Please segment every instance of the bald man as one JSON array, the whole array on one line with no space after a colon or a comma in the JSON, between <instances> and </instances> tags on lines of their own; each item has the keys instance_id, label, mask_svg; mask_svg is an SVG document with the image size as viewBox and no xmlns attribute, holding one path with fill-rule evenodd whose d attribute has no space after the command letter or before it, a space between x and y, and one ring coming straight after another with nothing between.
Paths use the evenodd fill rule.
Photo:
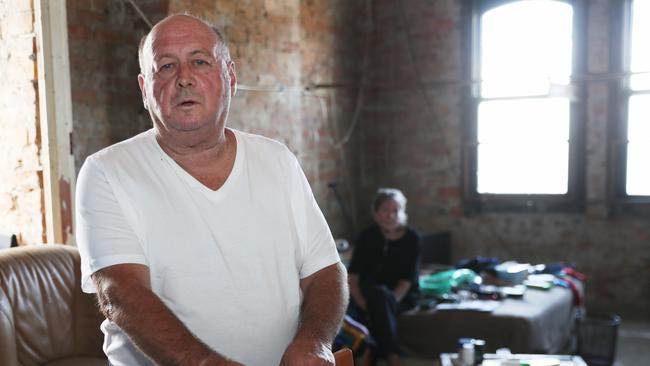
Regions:
<instances>
[{"instance_id":1,"label":"bald man","mask_svg":"<svg viewBox=\"0 0 650 366\"><path fill-rule=\"evenodd\" d=\"M236 90L237 76L226 43L217 29L191 15L173 15L156 24L140 44L139 57L141 72L138 78L144 105L153 120L153 129L109 147L87 158L78 177L77 202L77 238L82 260L82 289L97 293L101 310L106 317L101 327L105 335L104 348L111 365L334 365L331 346L347 304L346 273L340 262L332 236L295 156L282 143L225 127L231 100Z\"/></svg>"}]
</instances>

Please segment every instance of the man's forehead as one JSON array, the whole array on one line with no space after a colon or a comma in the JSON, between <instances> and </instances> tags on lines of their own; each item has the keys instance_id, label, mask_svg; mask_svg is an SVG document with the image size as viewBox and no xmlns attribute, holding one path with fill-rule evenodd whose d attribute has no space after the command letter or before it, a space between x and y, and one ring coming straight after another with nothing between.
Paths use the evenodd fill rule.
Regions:
<instances>
[{"instance_id":1,"label":"man's forehead","mask_svg":"<svg viewBox=\"0 0 650 366\"><path fill-rule=\"evenodd\" d=\"M157 24L152 31L152 35L156 38L161 37L188 35L200 38L207 38L212 39L216 37L214 30L209 25L198 19L184 15L176 15L165 19Z\"/></svg>"},{"instance_id":2,"label":"man's forehead","mask_svg":"<svg viewBox=\"0 0 650 366\"><path fill-rule=\"evenodd\" d=\"M154 26L149 35L149 37L153 45L161 40L165 40L181 38L189 38L204 41L215 42L217 37L215 32L210 26L198 19L184 15L175 15L163 20Z\"/></svg>"},{"instance_id":3,"label":"man's forehead","mask_svg":"<svg viewBox=\"0 0 650 366\"><path fill-rule=\"evenodd\" d=\"M177 28L179 29L169 28L161 28L153 31L151 35L152 45L156 45L160 43L177 42L179 41L184 42L188 41L214 44L217 40L216 34L209 28L205 29Z\"/></svg>"},{"instance_id":4,"label":"man's forehead","mask_svg":"<svg viewBox=\"0 0 650 366\"><path fill-rule=\"evenodd\" d=\"M210 34L198 34L190 32L181 33L153 34L149 45L150 51L155 58L165 54L174 54L201 53L213 54L217 41L216 36L210 36Z\"/></svg>"},{"instance_id":5,"label":"man's forehead","mask_svg":"<svg viewBox=\"0 0 650 366\"><path fill-rule=\"evenodd\" d=\"M151 50L154 55L157 54L172 52L190 53L196 53L197 51L201 51L209 53L213 52L216 45L214 41L209 39L188 38L184 39L180 39L176 37L166 37L164 38L157 38L152 40L151 45Z\"/></svg>"}]
</instances>

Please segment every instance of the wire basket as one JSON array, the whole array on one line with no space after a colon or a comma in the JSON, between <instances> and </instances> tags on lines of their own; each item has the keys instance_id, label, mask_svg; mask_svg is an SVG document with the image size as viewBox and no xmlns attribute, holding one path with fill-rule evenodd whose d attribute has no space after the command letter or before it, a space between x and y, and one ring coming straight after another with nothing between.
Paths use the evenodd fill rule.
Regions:
<instances>
[{"instance_id":1,"label":"wire basket","mask_svg":"<svg viewBox=\"0 0 650 366\"><path fill-rule=\"evenodd\" d=\"M581 356L589 366L612 366L615 360L618 331L621 320L620 316L616 315L600 315L596 316L585 316L577 319L577 354Z\"/></svg>"}]
</instances>

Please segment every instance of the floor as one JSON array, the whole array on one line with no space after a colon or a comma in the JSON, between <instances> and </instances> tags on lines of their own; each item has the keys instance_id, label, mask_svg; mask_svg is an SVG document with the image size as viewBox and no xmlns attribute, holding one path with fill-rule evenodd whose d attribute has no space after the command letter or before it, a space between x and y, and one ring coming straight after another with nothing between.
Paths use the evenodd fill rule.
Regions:
<instances>
[{"instance_id":1,"label":"floor","mask_svg":"<svg viewBox=\"0 0 650 366\"><path fill-rule=\"evenodd\" d=\"M633 366L650 365L650 321L627 321L623 318L618 334L618 340L616 360L614 366ZM411 357L404 360L404 366L438 366L439 362L435 360L420 359ZM379 363L379 366L385 366L385 363Z\"/></svg>"},{"instance_id":2,"label":"floor","mask_svg":"<svg viewBox=\"0 0 650 366\"><path fill-rule=\"evenodd\" d=\"M624 318L619 330L618 339L617 354L615 366L627 366L646 365L650 364L650 321L642 322L626 322Z\"/></svg>"}]
</instances>

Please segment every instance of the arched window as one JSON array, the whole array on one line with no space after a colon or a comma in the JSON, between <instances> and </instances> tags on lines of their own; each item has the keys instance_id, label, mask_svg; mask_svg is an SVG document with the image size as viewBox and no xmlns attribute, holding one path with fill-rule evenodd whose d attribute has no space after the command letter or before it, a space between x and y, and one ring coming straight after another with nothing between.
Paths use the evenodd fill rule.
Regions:
<instances>
[{"instance_id":1,"label":"arched window","mask_svg":"<svg viewBox=\"0 0 650 366\"><path fill-rule=\"evenodd\" d=\"M581 68L580 47L575 40L579 32L576 1L542 0L498 1L483 1L473 0L471 32L471 63L469 71L474 81L470 97L465 178L466 195L469 203L476 207L543 209L558 205L575 204L580 200L582 165L579 161L582 135L579 101L582 93L572 78Z\"/></svg>"}]
</instances>

